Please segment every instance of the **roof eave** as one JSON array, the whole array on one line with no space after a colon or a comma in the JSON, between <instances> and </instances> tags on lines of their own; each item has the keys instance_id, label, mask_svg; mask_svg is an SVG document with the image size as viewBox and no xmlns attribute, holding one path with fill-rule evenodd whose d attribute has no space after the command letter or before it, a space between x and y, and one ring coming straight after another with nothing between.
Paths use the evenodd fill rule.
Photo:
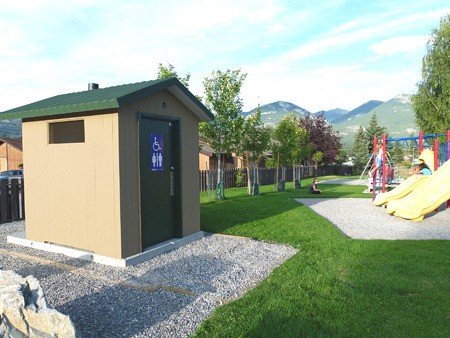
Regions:
<instances>
[{"instance_id":1,"label":"roof eave","mask_svg":"<svg viewBox=\"0 0 450 338\"><path fill-rule=\"evenodd\" d=\"M50 107L41 109L23 110L24 111L19 110L13 112L0 114L0 120L4 120L21 118L22 119L27 118L31 118L43 116L48 116L70 114L78 112L92 111L96 110L111 109L119 107L117 100L113 99L111 100L106 100L94 102L90 102L66 106Z\"/></svg>"},{"instance_id":2,"label":"roof eave","mask_svg":"<svg viewBox=\"0 0 450 338\"><path fill-rule=\"evenodd\" d=\"M183 86L174 85L167 89L175 96L189 109L196 115L200 122L210 122L214 120L214 116L195 96Z\"/></svg>"},{"instance_id":3,"label":"roof eave","mask_svg":"<svg viewBox=\"0 0 450 338\"><path fill-rule=\"evenodd\" d=\"M196 115L200 122L209 122L214 120L214 115L176 78L170 78L150 86L118 98L118 102L120 106L125 105L166 89L168 90L190 110Z\"/></svg>"}]
</instances>

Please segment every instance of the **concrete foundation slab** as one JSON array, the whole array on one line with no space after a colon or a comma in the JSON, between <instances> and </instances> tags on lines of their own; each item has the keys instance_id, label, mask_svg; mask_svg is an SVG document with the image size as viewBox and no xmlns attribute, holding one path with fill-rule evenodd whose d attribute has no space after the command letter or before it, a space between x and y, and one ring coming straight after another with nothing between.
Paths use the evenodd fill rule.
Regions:
<instances>
[{"instance_id":1,"label":"concrete foundation slab","mask_svg":"<svg viewBox=\"0 0 450 338\"><path fill-rule=\"evenodd\" d=\"M123 259L119 259L98 255L94 253L74 248L64 246L52 243L47 243L28 240L25 237L25 232L18 232L7 236L7 242L13 244L24 246L49 252L58 253L71 257L94 262L101 264L120 267L124 267L138 264L157 256L175 249L203 237L204 233L203 230L182 238L176 238L145 248L143 252Z\"/></svg>"}]
</instances>

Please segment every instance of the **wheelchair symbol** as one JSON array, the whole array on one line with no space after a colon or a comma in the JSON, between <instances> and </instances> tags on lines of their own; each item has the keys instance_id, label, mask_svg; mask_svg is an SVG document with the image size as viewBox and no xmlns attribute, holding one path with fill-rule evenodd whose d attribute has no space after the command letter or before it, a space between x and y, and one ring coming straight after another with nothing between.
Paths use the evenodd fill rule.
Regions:
<instances>
[{"instance_id":1,"label":"wheelchair symbol","mask_svg":"<svg viewBox=\"0 0 450 338\"><path fill-rule=\"evenodd\" d=\"M154 141L152 145L153 151L157 152L157 151L161 150L161 146L159 144L159 142L158 142L156 137L155 136Z\"/></svg>"}]
</instances>

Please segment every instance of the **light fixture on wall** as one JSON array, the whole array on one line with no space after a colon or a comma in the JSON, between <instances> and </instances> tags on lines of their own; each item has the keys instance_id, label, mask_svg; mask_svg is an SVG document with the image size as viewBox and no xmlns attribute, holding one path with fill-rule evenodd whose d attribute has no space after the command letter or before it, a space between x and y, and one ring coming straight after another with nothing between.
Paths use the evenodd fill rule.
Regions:
<instances>
[{"instance_id":1,"label":"light fixture on wall","mask_svg":"<svg viewBox=\"0 0 450 338\"><path fill-rule=\"evenodd\" d=\"M167 104L164 100L162 103L162 108L165 109L166 109L167 105Z\"/></svg>"}]
</instances>

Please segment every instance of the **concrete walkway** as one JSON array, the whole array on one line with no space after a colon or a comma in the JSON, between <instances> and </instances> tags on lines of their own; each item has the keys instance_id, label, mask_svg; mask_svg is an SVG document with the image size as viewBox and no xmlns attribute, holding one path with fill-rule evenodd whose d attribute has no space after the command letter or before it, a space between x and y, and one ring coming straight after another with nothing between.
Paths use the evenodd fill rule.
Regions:
<instances>
[{"instance_id":1,"label":"concrete walkway","mask_svg":"<svg viewBox=\"0 0 450 338\"><path fill-rule=\"evenodd\" d=\"M439 239L450 240L450 209L445 209L438 212L433 212L427 215L422 222L415 222L396 217L392 215L387 214L384 208L373 206L371 199L361 198L341 198L337 199L323 198L301 198L295 200L309 207L320 215L327 219L341 230L342 233L351 238L359 239L416 240Z\"/></svg>"}]
</instances>

